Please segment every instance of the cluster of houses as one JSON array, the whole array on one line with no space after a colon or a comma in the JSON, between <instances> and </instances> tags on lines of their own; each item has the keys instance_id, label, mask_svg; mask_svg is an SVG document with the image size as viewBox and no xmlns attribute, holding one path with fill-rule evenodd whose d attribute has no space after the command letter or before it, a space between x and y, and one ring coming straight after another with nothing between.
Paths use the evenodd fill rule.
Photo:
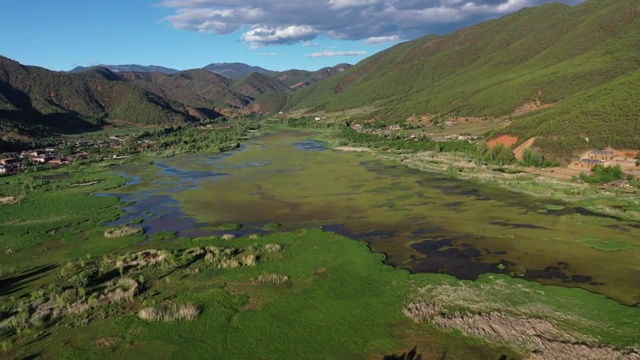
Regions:
<instances>
[{"instance_id":1,"label":"cluster of houses","mask_svg":"<svg viewBox=\"0 0 640 360\"><path fill-rule=\"evenodd\" d=\"M69 164L73 160L61 154L57 148L46 148L48 149L33 150L29 150L18 153L9 153L0 155L0 174L14 174L19 172L24 166L28 164L57 166Z\"/></svg>"},{"instance_id":2,"label":"cluster of houses","mask_svg":"<svg viewBox=\"0 0 640 360\"><path fill-rule=\"evenodd\" d=\"M450 141L461 140L473 141L476 140L481 139L481 136L467 135L455 134L445 135L421 132L408 131L402 132L398 132L402 129L400 125L390 125L385 129L379 130L381 129L366 128L361 124L352 124L351 128L360 133L377 134L375 135L384 136L388 138L394 137L398 139L413 140L444 142Z\"/></svg>"},{"instance_id":3,"label":"cluster of houses","mask_svg":"<svg viewBox=\"0 0 640 360\"><path fill-rule=\"evenodd\" d=\"M126 137L118 135L112 136L107 140L95 140L87 141L83 140L69 141L63 141L52 147L41 149L32 149L23 151L19 153L10 153L0 154L0 175L16 174L23 170L25 166L32 165L41 165L54 167L69 164L79 159L88 157L88 152L101 153L106 150L120 149L122 143Z\"/></svg>"},{"instance_id":4,"label":"cluster of houses","mask_svg":"<svg viewBox=\"0 0 640 360\"><path fill-rule=\"evenodd\" d=\"M615 154L613 150L609 149L603 150L591 150L584 156L578 161L573 164L574 168L585 169L592 169L594 166L599 165L606 166L610 162L614 160Z\"/></svg>"}]
</instances>

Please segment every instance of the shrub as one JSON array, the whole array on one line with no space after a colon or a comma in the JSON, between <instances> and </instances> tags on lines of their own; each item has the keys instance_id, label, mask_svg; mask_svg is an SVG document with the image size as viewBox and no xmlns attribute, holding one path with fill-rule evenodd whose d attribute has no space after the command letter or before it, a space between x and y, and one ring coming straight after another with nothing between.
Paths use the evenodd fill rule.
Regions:
<instances>
[{"instance_id":1,"label":"shrub","mask_svg":"<svg viewBox=\"0 0 640 360\"><path fill-rule=\"evenodd\" d=\"M117 303L123 301L123 300L132 301L138 290L139 284L135 280L128 278L122 278L117 281L114 291L105 290L105 295L102 295L99 299L99 303Z\"/></svg>"},{"instance_id":2,"label":"shrub","mask_svg":"<svg viewBox=\"0 0 640 360\"><path fill-rule=\"evenodd\" d=\"M144 229L141 227L137 227L125 225L119 227L107 229L103 235L107 238L117 238L135 235L139 235L144 234Z\"/></svg>"},{"instance_id":3,"label":"shrub","mask_svg":"<svg viewBox=\"0 0 640 360\"><path fill-rule=\"evenodd\" d=\"M265 251L268 252L278 252L282 250L282 245L278 244L266 244L264 247Z\"/></svg>"},{"instance_id":4,"label":"shrub","mask_svg":"<svg viewBox=\"0 0 640 360\"><path fill-rule=\"evenodd\" d=\"M255 255L251 254L243 257L242 256L241 262L246 266L256 266L258 261L257 257Z\"/></svg>"},{"instance_id":5,"label":"shrub","mask_svg":"<svg viewBox=\"0 0 640 360\"><path fill-rule=\"evenodd\" d=\"M258 277L251 280L252 285L253 284L265 284L269 283L278 285L281 284L285 283L289 281L288 275L284 275L272 273L264 273L266 274L262 274Z\"/></svg>"},{"instance_id":6,"label":"shrub","mask_svg":"<svg viewBox=\"0 0 640 360\"><path fill-rule=\"evenodd\" d=\"M607 183L616 180L621 180L625 178L625 174L621 169L619 165L612 167L599 165L595 165L592 169L592 175L586 175L583 173L580 174L580 178L584 181L588 183L595 184Z\"/></svg>"},{"instance_id":7,"label":"shrub","mask_svg":"<svg viewBox=\"0 0 640 360\"><path fill-rule=\"evenodd\" d=\"M139 318L146 321L156 321L171 322L187 320L191 321L196 319L200 312L200 309L196 306L190 303L181 305L175 304L162 305L155 307L148 307L141 309L138 313Z\"/></svg>"},{"instance_id":8,"label":"shrub","mask_svg":"<svg viewBox=\"0 0 640 360\"><path fill-rule=\"evenodd\" d=\"M218 264L218 268L224 269L231 268L236 268L240 266L240 264L238 260L236 259L222 259Z\"/></svg>"}]
</instances>

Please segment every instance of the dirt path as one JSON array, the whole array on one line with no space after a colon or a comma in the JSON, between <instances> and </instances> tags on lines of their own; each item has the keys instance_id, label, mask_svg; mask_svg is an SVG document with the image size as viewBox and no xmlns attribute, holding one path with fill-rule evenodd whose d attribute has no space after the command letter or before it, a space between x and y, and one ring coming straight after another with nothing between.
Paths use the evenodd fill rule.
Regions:
<instances>
[{"instance_id":1,"label":"dirt path","mask_svg":"<svg viewBox=\"0 0 640 360\"><path fill-rule=\"evenodd\" d=\"M335 150L344 151L366 152L371 152L372 150L368 148L364 147L356 147L344 146L334 147Z\"/></svg>"},{"instance_id":2,"label":"dirt path","mask_svg":"<svg viewBox=\"0 0 640 360\"><path fill-rule=\"evenodd\" d=\"M513 152L515 157L518 161L522 161L523 157L524 151L532 146L536 139L536 137L532 137L526 141L516 148Z\"/></svg>"}]
</instances>

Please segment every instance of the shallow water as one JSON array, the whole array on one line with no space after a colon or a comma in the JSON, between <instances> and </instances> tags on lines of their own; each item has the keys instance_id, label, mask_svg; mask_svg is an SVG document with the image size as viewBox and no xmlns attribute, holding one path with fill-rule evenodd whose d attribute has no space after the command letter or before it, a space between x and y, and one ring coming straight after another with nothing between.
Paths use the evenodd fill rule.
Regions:
<instances>
[{"instance_id":1,"label":"shallow water","mask_svg":"<svg viewBox=\"0 0 640 360\"><path fill-rule=\"evenodd\" d=\"M214 234L213 226L229 223L242 223L246 225L239 233L261 232L265 223L275 222L283 224L283 230L315 226L369 242L373 250L386 253L390 264L418 272L443 272L470 280L486 272L507 273L546 283L579 287L604 294L626 304L637 304L640 300L640 229L638 225L554 200L534 198L492 187L473 184L411 169L398 164L382 162L367 154L331 151L321 142L309 140L310 133L283 132L251 141L240 149L223 155L190 155L160 160L152 165L124 166L119 171L138 180L118 190L123 199L138 201L118 223L141 219L148 232L171 230L190 236ZM560 210L548 210L550 204L557 205Z\"/></svg>"}]
</instances>

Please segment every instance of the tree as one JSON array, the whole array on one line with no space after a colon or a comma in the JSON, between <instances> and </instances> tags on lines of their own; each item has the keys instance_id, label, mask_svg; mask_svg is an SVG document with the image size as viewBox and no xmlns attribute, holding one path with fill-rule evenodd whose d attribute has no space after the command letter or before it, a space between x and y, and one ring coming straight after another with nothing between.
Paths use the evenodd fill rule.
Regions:
<instances>
[{"instance_id":1,"label":"tree","mask_svg":"<svg viewBox=\"0 0 640 360\"><path fill-rule=\"evenodd\" d=\"M503 145L502 143L498 143L488 152L484 155L482 159L486 162L492 164L501 165L505 165L512 164L516 160L511 150Z\"/></svg>"},{"instance_id":2,"label":"tree","mask_svg":"<svg viewBox=\"0 0 640 360\"><path fill-rule=\"evenodd\" d=\"M588 183L596 184L601 183L607 183L616 180L621 180L625 179L625 174L621 169L619 165L612 167L599 165L595 165L592 169L592 175L587 175L583 173L579 176L582 180Z\"/></svg>"},{"instance_id":3,"label":"tree","mask_svg":"<svg viewBox=\"0 0 640 360\"><path fill-rule=\"evenodd\" d=\"M523 155L523 159L522 161L523 165L533 167L543 167L545 163L545 160L543 155L538 153L532 149L528 148L524 151Z\"/></svg>"}]
</instances>

